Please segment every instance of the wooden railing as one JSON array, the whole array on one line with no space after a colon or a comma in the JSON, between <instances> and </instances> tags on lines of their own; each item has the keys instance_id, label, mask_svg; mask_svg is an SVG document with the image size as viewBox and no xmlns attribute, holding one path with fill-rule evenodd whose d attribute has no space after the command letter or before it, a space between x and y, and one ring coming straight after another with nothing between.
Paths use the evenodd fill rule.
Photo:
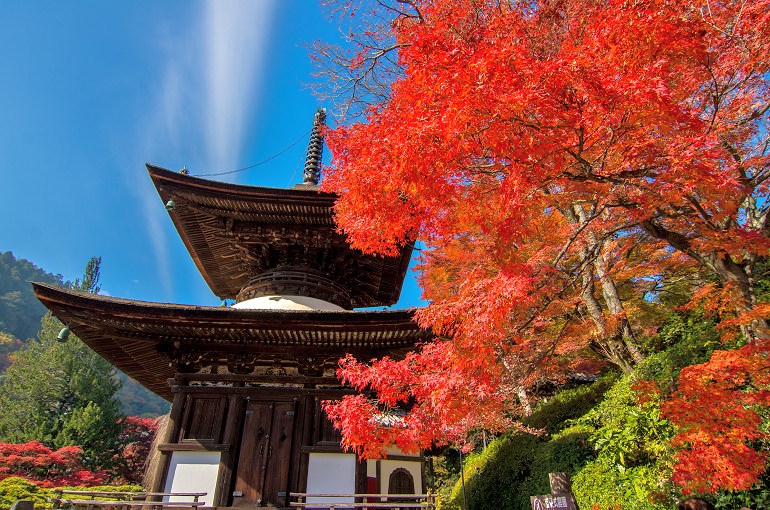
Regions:
<instances>
[{"instance_id":1,"label":"wooden railing","mask_svg":"<svg viewBox=\"0 0 770 510\"><path fill-rule=\"evenodd\" d=\"M206 504L198 499L208 493L172 493L150 492L119 492L97 491L54 490L56 497L48 499L53 503L53 510L73 510L79 508L90 510L102 509L127 510L133 509L140 510L174 510L179 509L196 510ZM178 497L192 498L192 501L157 501L155 498Z\"/></svg>"},{"instance_id":2,"label":"wooden railing","mask_svg":"<svg viewBox=\"0 0 770 510\"><path fill-rule=\"evenodd\" d=\"M436 509L435 495L430 494L419 494L415 495L399 494L323 494L301 493L290 493L290 507L311 510L363 509L375 508L384 510L391 509L395 510L404 509Z\"/></svg>"}]
</instances>

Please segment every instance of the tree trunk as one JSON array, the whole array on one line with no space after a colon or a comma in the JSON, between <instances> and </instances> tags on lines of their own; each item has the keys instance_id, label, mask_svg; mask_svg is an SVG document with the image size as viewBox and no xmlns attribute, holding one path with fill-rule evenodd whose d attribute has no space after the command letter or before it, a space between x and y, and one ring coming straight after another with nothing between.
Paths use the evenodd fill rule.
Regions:
<instances>
[{"instance_id":1,"label":"tree trunk","mask_svg":"<svg viewBox=\"0 0 770 510\"><path fill-rule=\"evenodd\" d=\"M739 297L734 304L735 312L739 315L751 309L757 302L753 279L751 276L754 263L752 259L747 259L741 263L736 263L728 253L714 251L707 253L702 253L693 248L690 239L676 232L671 231L652 220L648 220L641 223L641 227L649 234L654 237L665 241L674 248L689 256L711 271L717 278L722 285L732 284L739 292ZM757 319L750 324L742 327L742 332L748 341L753 341L759 338L767 338L770 324L767 319Z\"/></svg>"},{"instance_id":2,"label":"tree trunk","mask_svg":"<svg viewBox=\"0 0 770 510\"><path fill-rule=\"evenodd\" d=\"M609 334L607 326L600 303L596 298L593 272L587 268L582 273L583 285L581 296L587 312L597 327L598 335L593 341L591 346L593 350L606 359L620 368L626 374L633 370L633 359L619 334ZM588 249L584 249L583 254L586 258Z\"/></svg>"},{"instance_id":3,"label":"tree trunk","mask_svg":"<svg viewBox=\"0 0 770 510\"><path fill-rule=\"evenodd\" d=\"M532 409L526 390L523 385L517 386L517 394L520 402L524 411L524 416L530 416L532 413Z\"/></svg>"},{"instance_id":4,"label":"tree trunk","mask_svg":"<svg viewBox=\"0 0 770 510\"><path fill-rule=\"evenodd\" d=\"M597 275L602 285L602 292L609 311L614 315L620 317L620 334L625 345L635 364L643 362L645 358L636 345L636 337L628 319L614 281L608 272L603 246L599 250L594 263Z\"/></svg>"},{"instance_id":5,"label":"tree trunk","mask_svg":"<svg viewBox=\"0 0 770 510\"><path fill-rule=\"evenodd\" d=\"M594 350L627 373L631 371L634 365L645 359L635 344L635 335L626 316L624 308L613 279L609 273L604 251L604 241L598 239L594 233L587 229L586 236L588 243L582 250L581 256L583 288L581 295L587 311L596 325L599 332L600 338L594 340ZM607 323L603 315L602 306L595 296L594 269L602 287L602 293L609 312L621 318L621 324L617 331L609 331ZM581 225L588 223L589 219L582 205L573 203L572 211L566 216L572 221ZM589 262L593 256L593 263Z\"/></svg>"}]
</instances>

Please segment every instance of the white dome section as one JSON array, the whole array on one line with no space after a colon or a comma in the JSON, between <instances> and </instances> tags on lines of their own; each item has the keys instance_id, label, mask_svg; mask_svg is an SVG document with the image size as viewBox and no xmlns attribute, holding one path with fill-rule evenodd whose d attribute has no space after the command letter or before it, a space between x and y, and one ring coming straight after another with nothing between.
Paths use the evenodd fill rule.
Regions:
<instances>
[{"instance_id":1,"label":"white dome section","mask_svg":"<svg viewBox=\"0 0 770 510\"><path fill-rule=\"evenodd\" d=\"M232 308L244 309L283 310L319 310L323 311L344 310L344 308L329 302L319 299L310 297L291 295L276 295L272 296L262 296L234 304Z\"/></svg>"}]
</instances>

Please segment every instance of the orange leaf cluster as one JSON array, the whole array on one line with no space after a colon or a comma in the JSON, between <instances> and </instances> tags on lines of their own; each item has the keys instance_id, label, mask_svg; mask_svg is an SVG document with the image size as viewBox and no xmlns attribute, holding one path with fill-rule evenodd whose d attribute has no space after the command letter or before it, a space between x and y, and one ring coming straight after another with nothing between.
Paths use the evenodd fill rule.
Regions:
<instances>
[{"instance_id":1,"label":"orange leaf cluster","mask_svg":"<svg viewBox=\"0 0 770 510\"><path fill-rule=\"evenodd\" d=\"M694 491L703 493L721 490L741 490L750 488L764 471L768 456L767 451L757 451L748 443L760 439L768 439L767 433L760 429L761 418L756 408L770 406L770 342L764 341L748 345L736 350L714 352L707 363L682 369L677 392L661 406L664 415L678 426L678 432L671 444L679 449L675 457L674 480L687 493Z\"/></svg>"}]
</instances>

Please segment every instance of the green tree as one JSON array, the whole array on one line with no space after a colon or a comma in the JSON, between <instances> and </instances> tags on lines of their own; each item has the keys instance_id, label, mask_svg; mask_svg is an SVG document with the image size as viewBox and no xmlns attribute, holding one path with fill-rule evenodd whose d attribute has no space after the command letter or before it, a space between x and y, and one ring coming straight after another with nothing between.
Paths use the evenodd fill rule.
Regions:
<instances>
[{"instance_id":1,"label":"green tree","mask_svg":"<svg viewBox=\"0 0 770 510\"><path fill-rule=\"evenodd\" d=\"M34 281L62 285L63 281L62 276L51 274L22 258L16 259L12 252L0 252L0 330L10 334L21 341L34 337L40 326L40 318L45 312L45 308L35 297L29 284L30 281Z\"/></svg>"},{"instance_id":2,"label":"green tree","mask_svg":"<svg viewBox=\"0 0 770 510\"><path fill-rule=\"evenodd\" d=\"M56 448L69 445L77 445L83 449L83 463L90 468L108 468L119 459L120 407L115 395L121 386L114 368L73 335L65 342L56 341L63 324L49 313L42 318L42 327L37 340L30 341L26 347L15 354L0 387L0 440L17 443L37 440ZM87 292L98 292L100 258L92 258L87 265L83 278L75 281L74 289Z\"/></svg>"}]
</instances>

